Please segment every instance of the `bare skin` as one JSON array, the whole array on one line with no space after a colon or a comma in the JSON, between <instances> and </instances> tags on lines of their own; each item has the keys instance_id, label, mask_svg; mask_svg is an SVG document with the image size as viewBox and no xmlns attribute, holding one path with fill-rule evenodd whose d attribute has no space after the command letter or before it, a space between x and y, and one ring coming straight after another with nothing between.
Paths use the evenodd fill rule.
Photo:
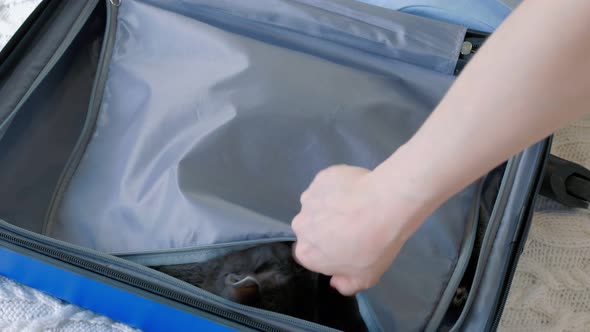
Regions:
<instances>
[{"instance_id":1,"label":"bare skin","mask_svg":"<svg viewBox=\"0 0 590 332\"><path fill-rule=\"evenodd\" d=\"M458 78L437 107L415 135L374 170L341 165L334 166L320 172L301 196L302 209L291 224L297 238L293 251L296 259L307 269L332 276L331 285L346 296L373 287L392 263L405 242L437 207L493 168L512 156L590 111L590 44L587 39L590 32L590 1L573 1L566 4L552 0L526 1L513 12L488 40Z\"/></svg>"}]
</instances>

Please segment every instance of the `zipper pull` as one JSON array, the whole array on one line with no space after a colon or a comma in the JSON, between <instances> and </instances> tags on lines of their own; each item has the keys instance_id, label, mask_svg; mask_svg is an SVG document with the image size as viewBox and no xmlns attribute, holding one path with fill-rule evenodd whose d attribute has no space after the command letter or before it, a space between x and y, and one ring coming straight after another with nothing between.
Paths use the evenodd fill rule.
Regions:
<instances>
[{"instance_id":1,"label":"zipper pull","mask_svg":"<svg viewBox=\"0 0 590 332\"><path fill-rule=\"evenodd\" d=\"M464 41L462 45L460 53L462 54L460 55L467 55L472 53L473 49L473 44L469 41Z\"/></svg>"},{"instance_id":2,"label":"zipper pull","mask_svg":"<svg viewBox=\"0 0 590 332\"><path fill-rule=\"evenodd\" d=\"M119 7L121 5L121 1L123 0L109 0L111 4L112 5L116 7Z\"/></svg>"},{"instance_id":3,"label":"zipper pull","mask_svg":"<svg viewBox=\"0 0 590 332\"><path fill-rule=\"evenodd\" d=\"M471 38L466 38L462 45L460 53L465 56L468 55L472 55L476 53L478 49L482 46L485 41L485 38L477 37L473 37Z\"/></svg>"},{"instance_id":4,"label":"zipper pull","mask_svg":"<svg viewBox=\"0 0 590 332\"><path fill-rule=\"evenodd\" d=\"M454 72L454 76L458 75L479 49L483 44L489 35L488 33L484 33L471 30L468 30L465 35L463 42L459 51L459 55L456 66Z\"/></svg>"}]
</instances>

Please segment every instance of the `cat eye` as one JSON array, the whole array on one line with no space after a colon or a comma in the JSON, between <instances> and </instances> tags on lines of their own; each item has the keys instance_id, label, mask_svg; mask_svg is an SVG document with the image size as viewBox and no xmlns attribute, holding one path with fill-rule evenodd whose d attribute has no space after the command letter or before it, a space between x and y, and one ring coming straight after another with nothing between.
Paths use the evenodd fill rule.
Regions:
<instances>
[{"instance_id":1,"label":"cat eye","mask_svg":"<svg viewBox=\"0 0 590 332\"><path fill-rule=\"evenodd\" d=\"M274 268L275 264L267 262L257 267L254 271L254 273L260 273L265 272Z\"/></svg>"}]
</instances>

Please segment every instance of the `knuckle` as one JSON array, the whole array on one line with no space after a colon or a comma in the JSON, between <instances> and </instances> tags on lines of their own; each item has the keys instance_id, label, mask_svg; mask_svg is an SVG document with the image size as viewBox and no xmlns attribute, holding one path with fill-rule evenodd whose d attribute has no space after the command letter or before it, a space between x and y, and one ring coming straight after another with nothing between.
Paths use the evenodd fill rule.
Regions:
<instances>
[{"instance_id":1,"label":"knuckle","mask_svg":"<svg viewBox=\"0 0 590 332\"><path fill-rule=\"evenodd\" d=\"M310 246L305 242L299 242L297 246L295 251L298 256L298 257L306 259L309 257L310 250Z\"/></svg>"},{"instance_id":2,"label":"knuckle","mask_svg":"<svg viewBox=\"0 0 590 332\"><path fill-rule=\"evenodd\" d=\"M370 289L372 286L370 282L364 282L357 286L360 286L358 287L359 291L362 291Z\"/></svg>"},{"instance_id":3,"label":"knuckle","mask_svg":"<svg viewBox=\"0 0 590 332\"><path fill-rule=\"evenodd\" d=\"M316 252L312 246L304 242L299 242L295 249L295 254L300 264L310 270L315 271L318 269L317 258Z\"/></svg>"},{"instance_id":4,"label":"knuckle","mask_svg":"<svg viewBox=\"0 0 590 332\"><path fill-rule=\"evenodd\" d=\"M330 178L331 177L338 174L339 172L348 168L348 166L343 164L335 164L337 165L332 165L321 170L316 174L315 181L323 181Z\"/></svg>"},{"instance_id":5,"label":"knuckle","mask_svg":"<svg viewBox=\"0 0 590 332\"><path fill-rule=\"evenodd\" d=\"M315 179L316 181L325 179L327 177L332 173L332 167L328 167L323 169L318 172L317 173Z\"/></svg>"},{"instance_id":6,"label":"knuckle","mask_svg":"<svg viewBox=\"0 0 590 332\"><path fill-rule=\"evenodd\" d=\"M307 200L307 199L309 195L309 190L305 190L300 196L300 202L303 206Z\"/></svg>"},{"instance_id":7,"label":"knuckle","mask_svg":"<svg viewBox=\"0 0 590 332\"><path fill-rule=\"evenodd\" d=\"M295 247L294 254L296 258L300 265L307 266L308 262L308 253L309 251L308 246L303 243L300 242L299 241Z\"/></svg>"},{"instance_id":8,"label":"knuckle","mask_svg":"<svg viewBox=\"0 0 590 332\"><path fill-rule=\"evenodd\" d=\"M292 229L295 234L298 235L302 234L304 225L303 217L301 215L297 215L293 220L291 226Z\"/></svg>"},{"instance_id":9,"label":"knuckle","mask_svg":"<svg viewBox=\"0 0 590 332\"><path fill-rule=\"evenodd\" d=\"M364 281L356 279L354 279L349 286L348 293L352 295L357 293L368 289L368 284Z\"/></svg>"},{"instance_id":10,"label":"knuckle","mask_svg":"<svg viewBox=\"0 0 590 332\"><path fill-rule=\"evenodd\" d=\"M314 177L310 184L310 188L316 185L317 185L318 182L322 182L325 175L324 176L324 172L326 171L322 170L318 172L317 172Z\"/></svg>"},{"instance_id":11,"label":"knuckle","mask_svg":"<svg viewBox=\"0 0 590 332\"><path fill-rule=\"evenodd\" d=\"M344 282L337 286L337 288L341 294L345 295L346 296L350 296L354 294L358 291L358 288L355 280L349 280L348 282Z\"/></svg>"},{"instance_id":12,"label":"knuckle","mask_svg":"<svg viewBox=\"0 0 590 332\"><path fill-rule=\"evenodd\" d=\"M363 290L367 290L373 287L374 286L379 282L379 278L376 278L372 277L367 279L362 283L360 284L360 288Z\"/></svg>"},{"instance_id":13,"label":"knuckle","mask_svg":"<svg viewBox=\"0 0 590 332\"><path fill-rule=\"evenodd\" d=\"M351 278L349 285L348 290L350 294L352 294L367 290L372 287L371 279L355 277L357 278Z\"/></svg>"}]
</instances>

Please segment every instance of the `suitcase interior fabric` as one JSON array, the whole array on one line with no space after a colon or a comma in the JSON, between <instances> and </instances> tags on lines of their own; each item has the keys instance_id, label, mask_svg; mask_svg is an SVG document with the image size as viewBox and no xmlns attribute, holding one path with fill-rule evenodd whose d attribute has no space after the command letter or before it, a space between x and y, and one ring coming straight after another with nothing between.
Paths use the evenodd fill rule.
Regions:
<instances>
[{"instance_id":1,"label":"suitcase interior fabric","mask_svg":"<svg viewBox=\"0 0 590 332\"><path fill-rule=\"evenodd\" d=\"M52 24L44 33L49 44L27 54L0 82L12 89L0 89L0 217L7 223L42 235L144 265L176 264L200 261L225 252L267 242L295 240L288 224L299 209L298 197L320 169L341 163L373 168L413 134L448 89L466 29L350 1L310 0L264 0L240 1L218 0L124 0L120 1L64 1L61 17L72 16L73 24ZM389 331L410 331L452 328L465 308L451 306L457 288L471 286L477 269L483 240L505 173L504 165L449 200L435 212L405 246L397 259L375 288L356 296L369 329Z\"/></svg>"}]
</instances>

